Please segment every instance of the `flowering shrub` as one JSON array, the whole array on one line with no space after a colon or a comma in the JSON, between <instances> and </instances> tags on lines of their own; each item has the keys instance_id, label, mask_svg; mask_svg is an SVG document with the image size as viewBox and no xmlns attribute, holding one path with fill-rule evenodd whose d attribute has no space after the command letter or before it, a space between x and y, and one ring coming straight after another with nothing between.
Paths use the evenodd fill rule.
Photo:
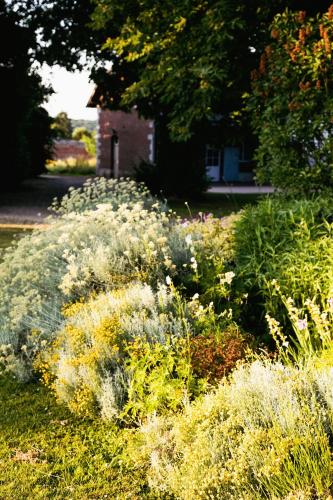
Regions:
<instances>
[{"instance_id":1,"label":"flowering shrub","mask_svg":"<svg viewBox=\"0 0 333 500\"><path fill-rule=\"evenodd\" d=\"M70 188L68 193L60 200L55 199L50 209L55 213L62 215L65 214L82 212L88 210L95 209L99 203L108 203L111 209L117 210L123 204L130 206L134 205L140 201L145 208L151 208L154 204L156 208L166 207L150 194L147 188L142 183L138 183L130 179L107 179L101 176L100 178L88 179L84 184L82 188Z\"/></svg>"},{"instance_id":2,"label":"flowering shrub","mask_svg":"<svg viewBox=\"0 0 333 500\"><path fill-rule=\"evenodd\" d=\"M331 114L333 96L331 83L333 74L332 70L333 4L327 12L314 18L307 16L305 11L295 12L287 10L275 17L271 27L271 42L262 53L259 70L253 72L253 92L248 106L252 112L254 126L259 136L259 147L256 154L258 162L257 177L262 182L271 182L276 186L294 193L310 193L332 189L333 183L332 156L332 140L333 124Z\"/></svg>"},{"instance_id":3,"label":"flowering shrub","mask_svg":"<svg viewBox=\"0 0 333 500\"><path fill-rule=\"evenodd\" d=\"M234 234L235 224L239 217L238 215L233 215L220 219L209 216L201 219L183 222L182 227L186 242L191 252L192 257L190 266L194 272L187 276L188 280L185 281L188 293L199 293L202 301L208 303L213 300L216 305L218 301L229 297L230 288L229 286L234 276L232 269L235 255Z\"/></svg>"},{"instance_id":4,"label":"flowering shrub","mask_svg":"<svg viewBox=\"0 0 333 500\"><path fill-rule=\"evenodd\" d=\"M333 402L332 386L333 370L315 371L303 370L263 361L257 361L252 364L242 366L233 372L230 381L220 385L217 390L188 406L183 414L150 419L141 429L140 436L131 450L132 459L147 465L150 485L157 494L167 493L181 499L196 498L249 498L253 499L270 498L329 498L333 481L331 466L331 454L332 424L331 413Z\"/></svg>"},{"instance_id":5,"label":"flowering shrub","mask_svg":"<svg viewBox=\"0 0 333 500\"><path fill-rule=\"evenodd\" d=\"M322 310L315 301L307 298L302 309L296 307L294 301L291 297L285 297L281 292L278 283L273 280L275 289L286 309L295 335L291 338L286 336L278 321L266 313L266 319L268 323L271 334L275 341L281 359L286 364L291 362L295 362L301 364L308 362L313 363L315 358L325 358L332 348L333 301L331 297Z\"/></svg>"},{"instance_id":6,"label":"flowering shrub","mask_svg":"<svg viewBox=\"0 0 333 500\"><path fill-rule=\"evenodd\" d=\"M19 241L16 246L8 249L0 266L0 345L4 345L11 354L7 367L16 367L15 372L23 375L26 366L26 377L30 376L32 354L43 341L52 338L62 321L61 309L64 304L90 295L91 291L96 291L116 288L132 281L142 281L154 284L159 280L164 280L165 275L174 276L185 272L183 266L191 257L184 238L166 213L158 210L158 205L147 209L144 200L129 204L121 204L116 210L112 203L99 204L92 210L65 213L59 218L50 219L48 229L36 231ZM29 341L32 329L36 332L33 343ZM135 184L131 184L126 196L130 196ZM13 364L12 359L13 352L17 354L17 362ZM142 195L138 190L137 199ZM125 192L125 184L121 189Z\"/></svg>"},{"instance_id":7,"label":"flowering shrub","mask_svg":"<svg viewBox=\"0 0 333 500\"><path fill-rule=\"evenodd\" d=\"M182 317L177 309L179 298L173 289L161 285L156 293L147 285L137 284L123 289L101 294L84 304L80 303L69 306L65 311L66 322L49 349L41 352L35 366L42 374L44 380L55 392L59 400L68 404L72 410L81 414L100 412L103 417L109 419L121 416L126 403L125 413L137 417L165 408L178 408L196 385L192 378L186 338L190 331L190 325L186 317Z\"/></svg>"}]
</instances>

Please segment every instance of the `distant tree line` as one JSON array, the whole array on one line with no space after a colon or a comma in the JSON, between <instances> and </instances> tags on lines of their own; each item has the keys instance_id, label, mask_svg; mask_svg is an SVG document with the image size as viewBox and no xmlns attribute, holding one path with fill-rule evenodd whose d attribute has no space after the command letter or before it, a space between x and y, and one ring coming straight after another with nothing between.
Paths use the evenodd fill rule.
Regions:
<instances>
[{"instance_id":1,"label":"distant tree line","mask_svg":"<svg viewBox=\"0 0 333 500\"><path fill-rule=\"evenodd\" d=\"M96 122L88 120L73 120L69 118L66 112L60 112L54 119L51 125L51 129L53 134L54 139L59 139L76 140L84 142L86 150L93 157L96 153L96 127L95 129L91 126L94 124L96 126ZM77 126L73 129L73 125L79 123L88 124L92 130L90 130L85 126Z\"/></svg>"},{"instance_id":2,"label":"distant tree line","mask_svg":"<svg viewBox=\"0 0 333 500\"><path fill-rule=\"evenodd\" d=\"M92 133L96 132L97 125L97 121L95 120L76 119L72 119L71 117L71 121L73 129L82 127Z\"/></svg>"}]
</instances>

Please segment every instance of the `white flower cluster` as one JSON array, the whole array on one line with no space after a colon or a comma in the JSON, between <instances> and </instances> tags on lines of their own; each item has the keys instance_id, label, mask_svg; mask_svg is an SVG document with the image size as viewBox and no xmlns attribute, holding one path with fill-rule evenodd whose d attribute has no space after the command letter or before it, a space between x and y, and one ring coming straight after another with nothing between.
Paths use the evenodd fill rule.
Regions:
<instances>
[{"instance_id":1,"label":"white flower cluster","mask_svg":"<svg viewBox=\"0 0 333 500\"><path fill-rule=\"evenodd\" d=\"M98 204L103 203L107 203L116 211L120 205L126 204L130 206L138 202L142 202L146 208L154 208L158 210L164 209L165 205L152 196L144 184L136 182L128 178L112 179L108 179L101 177L96 179L88 179L85 183L82 188L70 188L68 194L64 196L61 200L54 200L50 210L61 215L73 213L83 212L87 210L95 209Z\"/></svg>"}]
</instances>

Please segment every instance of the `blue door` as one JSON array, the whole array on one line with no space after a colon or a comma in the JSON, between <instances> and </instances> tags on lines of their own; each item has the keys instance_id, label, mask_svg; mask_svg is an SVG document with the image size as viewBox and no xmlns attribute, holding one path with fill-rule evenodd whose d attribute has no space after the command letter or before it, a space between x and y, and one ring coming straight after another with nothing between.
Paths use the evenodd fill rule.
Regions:
<instances>
[{"instance_id":1,"label":"blue door","mask_svg":"<svg viewBox=\"0 0 333 500\"><path fill-rule=\"evenodd\" d=\"M238 147L224 147L224 159L223 180L226 182L237 182L239 179L239 172L240 150Z\"/></svg>"}]
</instances>

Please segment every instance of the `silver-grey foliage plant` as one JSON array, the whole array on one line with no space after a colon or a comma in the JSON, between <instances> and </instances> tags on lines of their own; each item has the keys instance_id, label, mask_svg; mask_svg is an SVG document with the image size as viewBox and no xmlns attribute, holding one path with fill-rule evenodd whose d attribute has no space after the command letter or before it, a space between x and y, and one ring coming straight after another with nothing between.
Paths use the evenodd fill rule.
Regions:
<instances>
[{"instance_id":1,"label":"silver-grey foliage plant","mask_svg":"<svg viewBox=\"0 0 333 500\"><path fill-rule=\"evenodd\" d=\"M164 281L166 275L174 276L189 259L189 249L183 236L164 209L163 205L150 195L144 187L128 180L110 180L100 179L95 182L90 181L81 189L72 191L55 207L58 215L48 218L48 228L35 231L20 240L5 252L0 269L0 345L2 349L0 356L0 364L5 364L21 378L29 377L32 359L42 343L50 340L63 321L61 310L65 304L87 297L94 291L113 289L133 281L141 281L153 284L160 280Z\"/></svg>"}]
</instances>

